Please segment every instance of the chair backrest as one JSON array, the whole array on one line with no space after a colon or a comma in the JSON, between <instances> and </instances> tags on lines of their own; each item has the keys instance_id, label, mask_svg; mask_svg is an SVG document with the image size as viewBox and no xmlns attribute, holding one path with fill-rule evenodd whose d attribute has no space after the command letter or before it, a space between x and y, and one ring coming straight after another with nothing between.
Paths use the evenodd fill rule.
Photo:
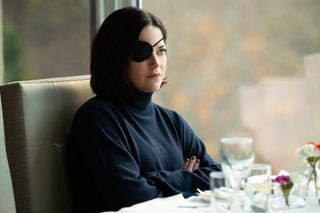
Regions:
<instances>
[{"instance_id":1,"label":"chair backrest","mask_svg":"<svg viewBox=\"0 0 320 213\"><path fill-rule=\"evenodd\" d=\"M2 113L1 102L0 103L0 213L16 213L16 211L14 197L11 178L7 158L4 141L3 121L2 117Z\"/></svg>"},{"instance_id":2,"label":"chair backrest","mask_svg":"<svg viewBox=\"0 0 320 213\"><path fill-rule=\"evenodd\" d=\"M64 147L75 111L87 100L93 96L89 83L89 76L74 76L39 80L23 81L9 83L1 86L0 91L2 103L5 140L6 151L10 170L14 194L16 208L17 212L29 213L58 213L71 212L71 203L65 163Z\"/></svg>"}]
</instances>

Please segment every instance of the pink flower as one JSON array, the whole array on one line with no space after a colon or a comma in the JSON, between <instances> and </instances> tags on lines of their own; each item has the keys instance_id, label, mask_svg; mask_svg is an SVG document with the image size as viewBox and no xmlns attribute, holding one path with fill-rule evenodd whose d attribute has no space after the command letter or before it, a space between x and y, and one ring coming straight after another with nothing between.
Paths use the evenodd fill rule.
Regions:
<instances>
[{"instance_id":1,"label":"pink flower","mask_svg":"<svg viewBox=\"0 0 320 213\"><path fill-rule=\"evenodd\" d=\"M290 178L290 176L283 175L279 175L281 176L278 176L274 179L272 179L272 183L276 183L280 184L280 187L283 193L283 195L285 199L286 205L289 206L289 196L290 192L294 185Z\"/></svg>"},{"instance_id":2,"label":"pink flower","mask_svg":"<svg viewBox=\"0 0 320 213\"><path fill-rule=\"evenodd\" d=\"M281 176L278 176L274 179L272 179L272 183L276 183L283 184L290 183L292 182L290 178L290 176L283 175L279 175Z\"/></svg>"}]
</instances>

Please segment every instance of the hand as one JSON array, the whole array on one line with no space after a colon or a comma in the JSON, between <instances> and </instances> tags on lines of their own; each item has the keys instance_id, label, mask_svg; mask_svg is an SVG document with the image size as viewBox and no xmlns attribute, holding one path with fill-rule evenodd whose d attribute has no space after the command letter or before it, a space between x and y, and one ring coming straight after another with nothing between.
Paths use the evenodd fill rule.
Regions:
<instances>
[{"instance_id":1,"label":"hand","mask_svg":"<svg viewBox=\"0 0 320 213\"><path fill-rule=\"evenodd\" d=\"M198 169L200 164L200 160L195 157L196 156L192 156L190 160L188 157L185 161L184 168L184 170L191 172L192 172L197 169Z\"/></svg>"}]
</instances>

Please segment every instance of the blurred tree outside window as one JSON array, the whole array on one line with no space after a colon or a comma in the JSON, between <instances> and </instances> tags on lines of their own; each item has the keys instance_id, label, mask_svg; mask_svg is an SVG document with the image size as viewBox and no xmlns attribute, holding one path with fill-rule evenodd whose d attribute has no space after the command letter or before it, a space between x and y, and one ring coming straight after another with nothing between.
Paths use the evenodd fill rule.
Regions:
<instances>
[{"instance_id":1,"label":"blurred tree outside window","mask_svg":"<svg viewBox=\"0 0 320 213\"><path fill-rule=\"evenodd\" d=\"M219 159L218 146L219 138L227 136L249 136L254 138L255 142L256 161L272 164L274 172L284 169L293 169L297 166L296 161L295 150L307 141L312 140L320 141L320 132L314 127L320 123L312 118L319 113L310 106L317 100L310 98L309 93L310 86L306 79L304 57L320 51L320 12L320 3L316 0L285 0L281 1L275 0L262 1L258 0L241 0L235 1L225 0L165 0L159 1L143 0L143 8L150 11L162 19L168 30L168 57L167 76L168 82L160 92L156 93L156 102L174 109L182 114L195 131L206 144L209 152L214 158Z\"/></svg>"},{"instance_id":2,"label":"blurred tree outside window","mask_svg":"<svg viewBox=\"0 0 320 213\"><path fill-rule=\"evenodd\" d=\"M19 80L76 75L85 74L89 74L90 36L90 14L89 1L85 0L56 0L52 1L38 0L25 0L21 1L13 0L2 0L3 12L4 67L5 65L4 76L4 82Z\"/></svg>"}]
</instances>

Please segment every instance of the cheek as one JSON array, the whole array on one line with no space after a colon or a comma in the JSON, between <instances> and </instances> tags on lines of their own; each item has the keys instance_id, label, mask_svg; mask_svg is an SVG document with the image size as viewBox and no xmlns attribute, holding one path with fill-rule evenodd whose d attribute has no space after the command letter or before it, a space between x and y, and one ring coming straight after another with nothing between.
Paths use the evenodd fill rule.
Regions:
<instances>
[{"instance_id":1,"label":"cheek","mask_svg":"<svg viewBox=\"0 0 320 213\"><path fill-rule=\"evenodd\" d=\"M131 79L135 77L138 73L139 69L139 65L137 63L131 62L130 64L129 62L128 71L128 78Z\"/></svg>"},{"instance_id":2,"label":"cheek","mask_svg":"<svg viewBox=\"0 0 320 213\"><path fill-rule=\"evenodd\" d=\"M166 73L167 63L167 58L164 58L163 61L162 68L164 73Z\"/></svg>"},{"instance_id":3,"label":"cheek","mask_svg":"<svg viewBox=\"0 0 320 213\"><path fill-rule=\"evenodd\" d=\"M133 79L132 79L134 75L132 68L129 67L127 73L127 77L130 82L132 82Z\"/></svg>"},{"instance_id":4,"label":"cheek","mask_svg":"<svg viewBox=\"0 0 320 213\"><path fill-rule=\"evenodd\" d=\"M130 82L131 83L136 86L136 84L139 84L142 80L144 75L143 72L143 64L141 63L130 62L128 68L128 78Z\"/></svg>"}]
</instances>

